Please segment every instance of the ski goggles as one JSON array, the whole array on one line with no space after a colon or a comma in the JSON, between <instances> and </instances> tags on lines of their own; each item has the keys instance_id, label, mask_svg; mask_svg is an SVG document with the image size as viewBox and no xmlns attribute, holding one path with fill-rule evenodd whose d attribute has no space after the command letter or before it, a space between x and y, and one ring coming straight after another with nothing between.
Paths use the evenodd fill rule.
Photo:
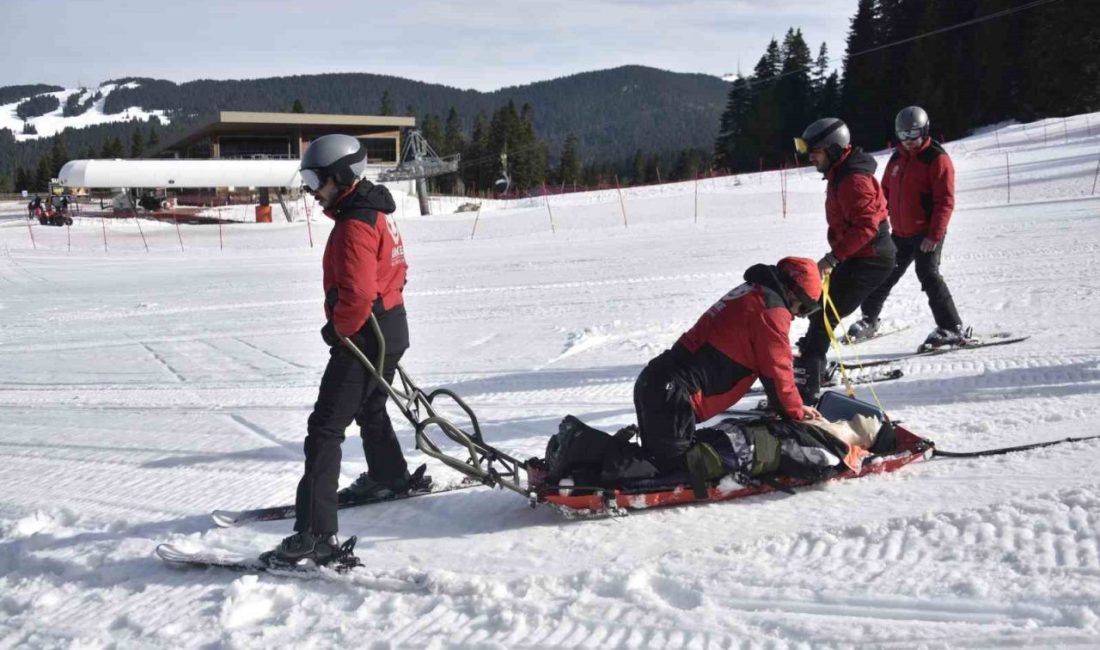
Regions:
<instances>
[{"instance_id":1,"label":"ski goggles","mask_svg":"<svg viewBox=\"0 0 1100 650\"><path fill-rule=\"evenodd\" d=\"M304 185L311 193L316 193L324 185L327 180L327 177L323 177L314 169L300 169L300 175Z\"/></svg>"},{"instance_id":2,"label":"ski goggles","mask_svg":"<svg viewBox=\"0 0 1100 650\"><path fill-rule=\"evenodd\" d=\"M806 155L811 149L809 143L804 139L800 137L796 137L792 140L794 140L795 151L801 155Z\"/></svg>"},{"instance_id":3,"label":"ski goggles","mask_svg":"<svg viewBox=\"0 0 1100 650\"><path fill-rule=\"evenodd\" d=\"M819 301L814 301L799 287L796 285L791 287L792 292L794 293L798 300L800 307L798 315L803 316L810 316L821 309L821 305Z\"/></svg>"},{"instance_id":4,"label":"ski goggles","mask_svg":"<svg viewBox=\"0 0 1100 650\"><path fill-rule=\"evenodd\" d=\"M913 128L897 131L895 132L900 141L910 141L917 140L923 137L924 133L924 129L921 127L913 127Z\"/></svg>"}]
</instances>

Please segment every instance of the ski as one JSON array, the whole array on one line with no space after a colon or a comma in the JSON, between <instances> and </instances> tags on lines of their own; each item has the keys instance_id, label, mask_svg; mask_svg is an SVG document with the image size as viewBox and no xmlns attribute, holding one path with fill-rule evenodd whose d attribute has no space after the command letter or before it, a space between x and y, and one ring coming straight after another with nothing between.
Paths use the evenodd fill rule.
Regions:
<instances>
[{"instance_id":1,"label":"ski","mask_svg":"<svg viewBox=\"0 0 1100 650\"><path fill-rule=\"evenodd\" d=\"M214 524L220 527L231 527L249 523L291 519L295 517L295 506L291 504L271 507L243 510L215 510L211 515ZM393 495L385 497L342 502L338 504L338 509L350 508L402 500L480 486L482 482L471 479L465 479L459 483L443 487L433 487L429 485L422 487L411 487L409 493L398 495Z\"/></svg>"},{"instance_id":2,"label":"ski","mask_svg":"<svg viewBox=\"0 0 1100 650\"><path fill-rule=\"evenodd\" d=\"M1027 340L1031 336L1014 336L1009 333L994 333L969 339L963 344L951 346L946 346L929 350L919 350L915 352L890 358L874 360L861 363L858 367L867 368L900 363L915 358L936 356L957 351L1012 344Z\"/></svg>"},{"instance_id":3,"label":"ski","mask_svg":"<svg viewBox=\"0 0 1100 650\"><path fill-rule=\"evenodd\" d=\"M904 377L904 372L899 368L884 369L880 368L869 372L859 372L859 368L849 368L853 373L849 379L853 385L876 383L894 380ZM843 382L835 365L831 364L826 373L827 378L822 381L820 387L824 389L838 386ZM766 393L763 387L755 386L748 391L745 395L761 395ZM875 364L876 366L886 364Z\"/></svg>"},{"instance_id":4,"label":"ski","mask_svg":"<svg viewBox=\"0 0 1100 650\"><path fill-rule=\"evenodd\" d=\"M216 567L245 572L260 572L292 576L312 576L323 575L327 570L340 574L350 571L362 563L353 553L357 538L353 535L343 543L337 556L332 562L321 566L308 562L300 565L271 565L259 557L251 557L214 550L186 551L171 544L164 543L156 546L156 554L164 561L177 566L206 567Z\"/></svg>"},{"instance_id":5,"label":"ski","mask_svg":"<svg viewBox=\"0 0 1100 650\"><path fill-rule=\"evenodd\" d=\"M889 336L909 330L912 327L909 325L905 325L903 326L876 333L869 337L850 341L847 336L838 336L839 342L844 345L849 346L857 345Z\"/></svg>"}]
</instances>

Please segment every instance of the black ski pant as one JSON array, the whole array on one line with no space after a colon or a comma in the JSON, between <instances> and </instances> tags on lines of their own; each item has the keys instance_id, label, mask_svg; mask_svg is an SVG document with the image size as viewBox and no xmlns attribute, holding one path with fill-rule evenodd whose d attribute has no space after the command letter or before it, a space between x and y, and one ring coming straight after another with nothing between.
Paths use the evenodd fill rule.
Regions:
<instances>
[{"instance_id":1,"label":"black ski pant","mask_svg":"<svg viewBox=\"0 0 1100 650\"><path fill-rule=\"evenodd\" d=\"M896 264L892 272L880 286L872 292L862 304L862 315L869 320L877 320L887 299L895 285L904 275L911 264L915 263L916 273L933 314L937 327L951 330L961 324L952 296L939 270L943 245L943 241L931 252L923 252L919 249L925 235L920 235L913 237L905 237L891 236L897 248Z\"/></svg>"},{"instance_id":2,"label":"black ski pant","mask_svg":"<svg viewBox=\"0 0 1100 650\"><path fill-rule=\"evenodd\" d=\"M695 440L695 415L689 390L678 380L673 350L668 350L649 362L636 381L634 389L634 401L642 446L651 456L662 473L685 472L684 455Z\"/></svg>"},{"instance_id":3,"label":"black ski pant","mask_svg":"<svg viewBox=\"0 0 1100 650\"><path fill-rule=\"evenodd\" d=\"M307 435L304 442L305 470L297 489L295 531L307 531L319 535L337 533L337 514L339 473L346 428L354 421L359 424L369 476L377 480L395 479L406 475L407 465L386 409L388 395L357 358L341 343L331 348L329 361L322 378L317 401L308 420ZM385 355L383 375L387 382L392 382L402 352ZM373 341L364 344L361 337L354 338L368 359L376 359L377 349Z\"/></svg>"},{"instance_id":4,"label":"black ski pant","mask_svg":"<svg viewBox=\"0 0 1100 650\"><path fill-rule=\"evenodd\" d=\"M833 307L824 304L824 295L821 308L811 316L807 333L799 342L800 357L795 361L796 382L804 403L811 404L815 401L820 388L821 375L826 365L825 359L830 343L825 318L835 332L838 320L832 311L834 306L841 319L854 312L874 289L878 287L893 270L895 263L894 254L863 258L851 258L840 263L832 270L829 283L829 296Z\"/></svg>"}]
</instances>

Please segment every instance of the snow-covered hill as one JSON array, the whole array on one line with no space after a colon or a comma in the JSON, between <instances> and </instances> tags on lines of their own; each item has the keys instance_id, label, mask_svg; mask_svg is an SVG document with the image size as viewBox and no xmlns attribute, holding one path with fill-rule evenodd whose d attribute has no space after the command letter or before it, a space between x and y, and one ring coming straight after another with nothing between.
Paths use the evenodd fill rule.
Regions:
<instances>
[{"instance_id":1,"label":"snow-covered hill","mask_svg":"<svg viewBox=\"0 0 1100 650\"><path fill-rule=\"evenodd\" d=\"M301 441L326 355L321 338L320 244L327 226L317 222L199 226L78 220L71 230L28 226L17 216L0 224L0 647L519 647L523 648L896 647L1097 647L1100 637L1100 443L1082 443L999 457L922 462L896 473L722 504L645 512L614 520L569 522L510 493L479 488L343 512L341 534L359 536L364 569L344 578L311 581L167 567L152 554L159 542L259 553L291 532L288 521L212 530L209 511L290 502L301 470ZM423 386L451 386L478 411L487 440L521 458L538 454L567 412L609 429L633 420L632 384L640 368L731 287L750 263L824 253L823 182L807 170L789 176L788 217L782 218L778 173L702 182L657 186L625 192L626 225L615 191L551 198L554 231L543 199L487 204L483 212L417 218L415 202L398 195L398 216L411 266L407 295L413 343L404 366ZM1100 433L1100 196L1091 193L1100 155L1100 114L995 129L948 146L958 169L958 202L942 266L964 319L978 330L1030 333L1026 343L911 361L904 379L879 386L878 395L895 417L948 450L964 451ZM883 316L910 329L859 349L868 360L913 349L934 325L913 275L901 281ZM366 468L354 431L344 447L344 483ZM410 462L429 462L413 448L411 428L396 420ZM429 461L437 483L458 482L456 473Z\"/></svg>"},{"instance_id":2,"label":"snow-covered hill","mask_svg":"<svg viewBox=\"0 0 1100 650\"><path fill-rule=\"evenodd\" d=\"M36 133L24 134L24 122L16 113L17 106L32 97L26 97L14 102L0 106L0 129L11 129L17 141L23 141L52 136L68 128L82 128L95 125L116 122L125 122L135 119L144 122L155 115L165 125L170 121L165 111L157 110L147 111L137 107L132 107L118 113L108 114L103 112L105 102L110 93L119 88L137 87L138 83L132 81L125 84L105 83L96 88L85 88L69 89L41 94L55 97L61 102L57 109L43 115L29 118L26 122L35 128ZM91 100L97 93L101 95L86 111L78 115L64 116L63 112L66 101L75 94L81 103Z\"/></svg>"}]
</instances>

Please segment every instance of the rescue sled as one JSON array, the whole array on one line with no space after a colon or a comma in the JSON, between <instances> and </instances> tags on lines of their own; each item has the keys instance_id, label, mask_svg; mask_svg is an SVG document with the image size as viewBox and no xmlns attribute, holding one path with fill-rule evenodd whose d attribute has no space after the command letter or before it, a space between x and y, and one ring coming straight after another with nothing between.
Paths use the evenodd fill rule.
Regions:
<instances>
[{"instance_id":1,"label":"rescue sled","mask_svg":"<svg viewBox=\"0 0 1100 650\"><path fill-rule=\"evenodd\" d=\"M686 474L642 480L614 487L590 487L544 483L546 473L533 461L527 461L528 481L539 502L548 504L569 518L581 518L624 515L627 511L704 502L719 502L777 491L793 492L797 488L821 483L895 471L912 463L932 458L934 451L934 443L911 432L898 424L890 423L881 410L870 404L833 392L826 392L822 396L817 408L827 420L847 419L856 414L873 415L884 422L884 429L889 428L892 438L887 447L865 458L858 473L847 468L819 481L780 478L767 482L740 483L732 476L727 475L710 486L704 499L697 498ZM754 419L754 415L745 415L746 421Z\"/></svg>"}]
</instances>

